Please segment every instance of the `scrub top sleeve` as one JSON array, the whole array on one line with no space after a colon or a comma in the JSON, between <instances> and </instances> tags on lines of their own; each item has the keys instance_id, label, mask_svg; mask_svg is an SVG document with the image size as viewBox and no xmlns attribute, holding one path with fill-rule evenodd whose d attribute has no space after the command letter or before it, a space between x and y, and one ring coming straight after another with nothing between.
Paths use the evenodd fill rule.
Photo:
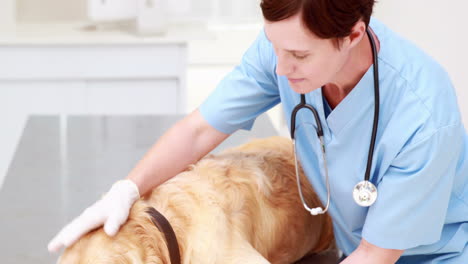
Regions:
<instances>
[{"instance_id":1,"label":"scrub top sleeve","mask_svg":"<svg viewBox=\"0 0 468 264\"><path fill-rule=\"evenodd\" d=\"M423 245L428 245L437 242L440 238L446 215L453 184L454 177L463 141L463 125L459 124L440 128L427 137L405 146L395 159L378 184L378 197L376 203L370 207L363 228L362 237L372 244L383 248L404 250Z\"/></svg>"},{"instance_id":2,"label":"scrub top sleeve","mask_svg":"<svg viewBox=\"0 0 468 264\"><path fill-rule=\"evenodd\" d=\"M216 129L226 134L230 134L241 128L243 129L250 130L257 116L266 111L280 102L280 98L275 71L276 67L276 61L271 42L267 39L263 29L257 38L243 56L241 63L220 82L217 87L199 107L199 111L208 123Z\"/></svg>"}]
</instances>

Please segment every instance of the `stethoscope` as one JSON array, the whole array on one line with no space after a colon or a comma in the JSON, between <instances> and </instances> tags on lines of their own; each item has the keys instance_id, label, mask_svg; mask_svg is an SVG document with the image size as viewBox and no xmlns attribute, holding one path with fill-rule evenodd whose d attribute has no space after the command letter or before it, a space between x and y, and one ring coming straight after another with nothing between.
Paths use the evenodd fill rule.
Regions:
<instances>
[{"instance_id":1,"label":"stethoscope","mask_svg":"<svg viewBox=\"0 0 468 264\"><path fill-rule=\"evenodd\" d=\"M330 188L327 163L325 146L323 136L324 135L320 119L318 113L314 107L306 103L304 94L301 94L301 101L293 110L291 116L291 136L293 143L295 163L296 178L300 197L305 209L313 215L324 214L328 210L330 203ZM300 181L295 140L296 122L296 116L298 111L303 108L308 109L313 112L317 127L316 131L320 142L324 164L327 190L327 203L324 210L320 207L314 208L310 208L305 201L303 195ZM379 116L379 105L380 101L379 96L379 80L377 52L375 43L369 28L366 31L370 41L372 49L374 69L373 67L374 79L374 89L375 99L374 103L375 107L374 112L374 119L371 139L368 156L367 165L364 181L362 181L355 185L352 192L354 200L359 206L368 207L372 205L377 200L377 189L375 185L369 181L372 164L372 160L376 138Z\"/></svg>"}]
</instances>

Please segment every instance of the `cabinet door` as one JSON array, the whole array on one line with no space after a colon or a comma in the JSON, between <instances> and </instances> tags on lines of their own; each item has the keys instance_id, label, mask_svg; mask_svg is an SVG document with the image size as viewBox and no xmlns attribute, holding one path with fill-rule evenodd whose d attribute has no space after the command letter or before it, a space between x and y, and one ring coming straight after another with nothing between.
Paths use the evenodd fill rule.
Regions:
<instances>
[{"instance_id":1,"label":"cabinet door","mask_svg":"<svg viewBox=\"0 0 468 264\"><path fill-rule=\"evenodd\" d=\"M175 114L180 106L178 94L178 81L175 79L152 79L148 80L116 80L94 81L86 81L86 112L94 114L119 114L123 115L146 114Z\"/></svg>"},{"instance_id":2,"label":"cabinet door","mask_svg":"<svg viewBox=\"0 0 468 264\"><path fill-rule=\"evenodd\" d=\"M20 114L18 115L41 114L78 114L84 112L84 93L85 83L82 81L0 81L0 110L11 115Z\"/></svg>"}]
</instances>

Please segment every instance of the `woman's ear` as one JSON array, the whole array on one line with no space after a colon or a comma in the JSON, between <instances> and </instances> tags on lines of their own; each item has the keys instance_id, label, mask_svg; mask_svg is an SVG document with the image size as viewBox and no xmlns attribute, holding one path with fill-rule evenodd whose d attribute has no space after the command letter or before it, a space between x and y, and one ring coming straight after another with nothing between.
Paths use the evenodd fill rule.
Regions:
<instances>
[{"instance_id":1,"label":"woman's ear","mask_svg":"<svg viewBox=\"0 0 468 264\"><path fill-rule=\"evenodd\" d=\"M342 39L342 47L346 47L349 49L351 49L357 45L362 39L365 36L366 32L366 27L365 23L361 20L360 20L352 27L350 35Z\"/></svg>"}]
</instances>

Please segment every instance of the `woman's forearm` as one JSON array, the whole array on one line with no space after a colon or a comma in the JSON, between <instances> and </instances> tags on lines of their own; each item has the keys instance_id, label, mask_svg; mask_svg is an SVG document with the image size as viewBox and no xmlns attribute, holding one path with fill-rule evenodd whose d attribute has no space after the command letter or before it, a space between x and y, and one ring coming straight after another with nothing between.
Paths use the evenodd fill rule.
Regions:
<instances>
[{"instance_id":1,"label":"woman's forearm","mask_svg":"<svg viewBox=\"0 0 468 264\"><path fill-rule=\"evenodd\" d=\"M386 249L378 247L370 243L363 239L362 239L360 244L356 250L348 257L343 261L339 264L394 264L400 257L403 254L404 250Z\"/></svg>"},{"instance_id":2,"label":"woman's forearm","mask_svg":"<svg viewBox=\"0 0 468 264\"><path fill-rule=\"evenodd\" d=\"M229 136L216 130L205 121L198 110L196 110L170 128L150 149L129 174L127 178L135 182L139 189L141 197L151 190L186 169L188 165L193 164L213 149Z\"/></svg>"}]
</instances>

